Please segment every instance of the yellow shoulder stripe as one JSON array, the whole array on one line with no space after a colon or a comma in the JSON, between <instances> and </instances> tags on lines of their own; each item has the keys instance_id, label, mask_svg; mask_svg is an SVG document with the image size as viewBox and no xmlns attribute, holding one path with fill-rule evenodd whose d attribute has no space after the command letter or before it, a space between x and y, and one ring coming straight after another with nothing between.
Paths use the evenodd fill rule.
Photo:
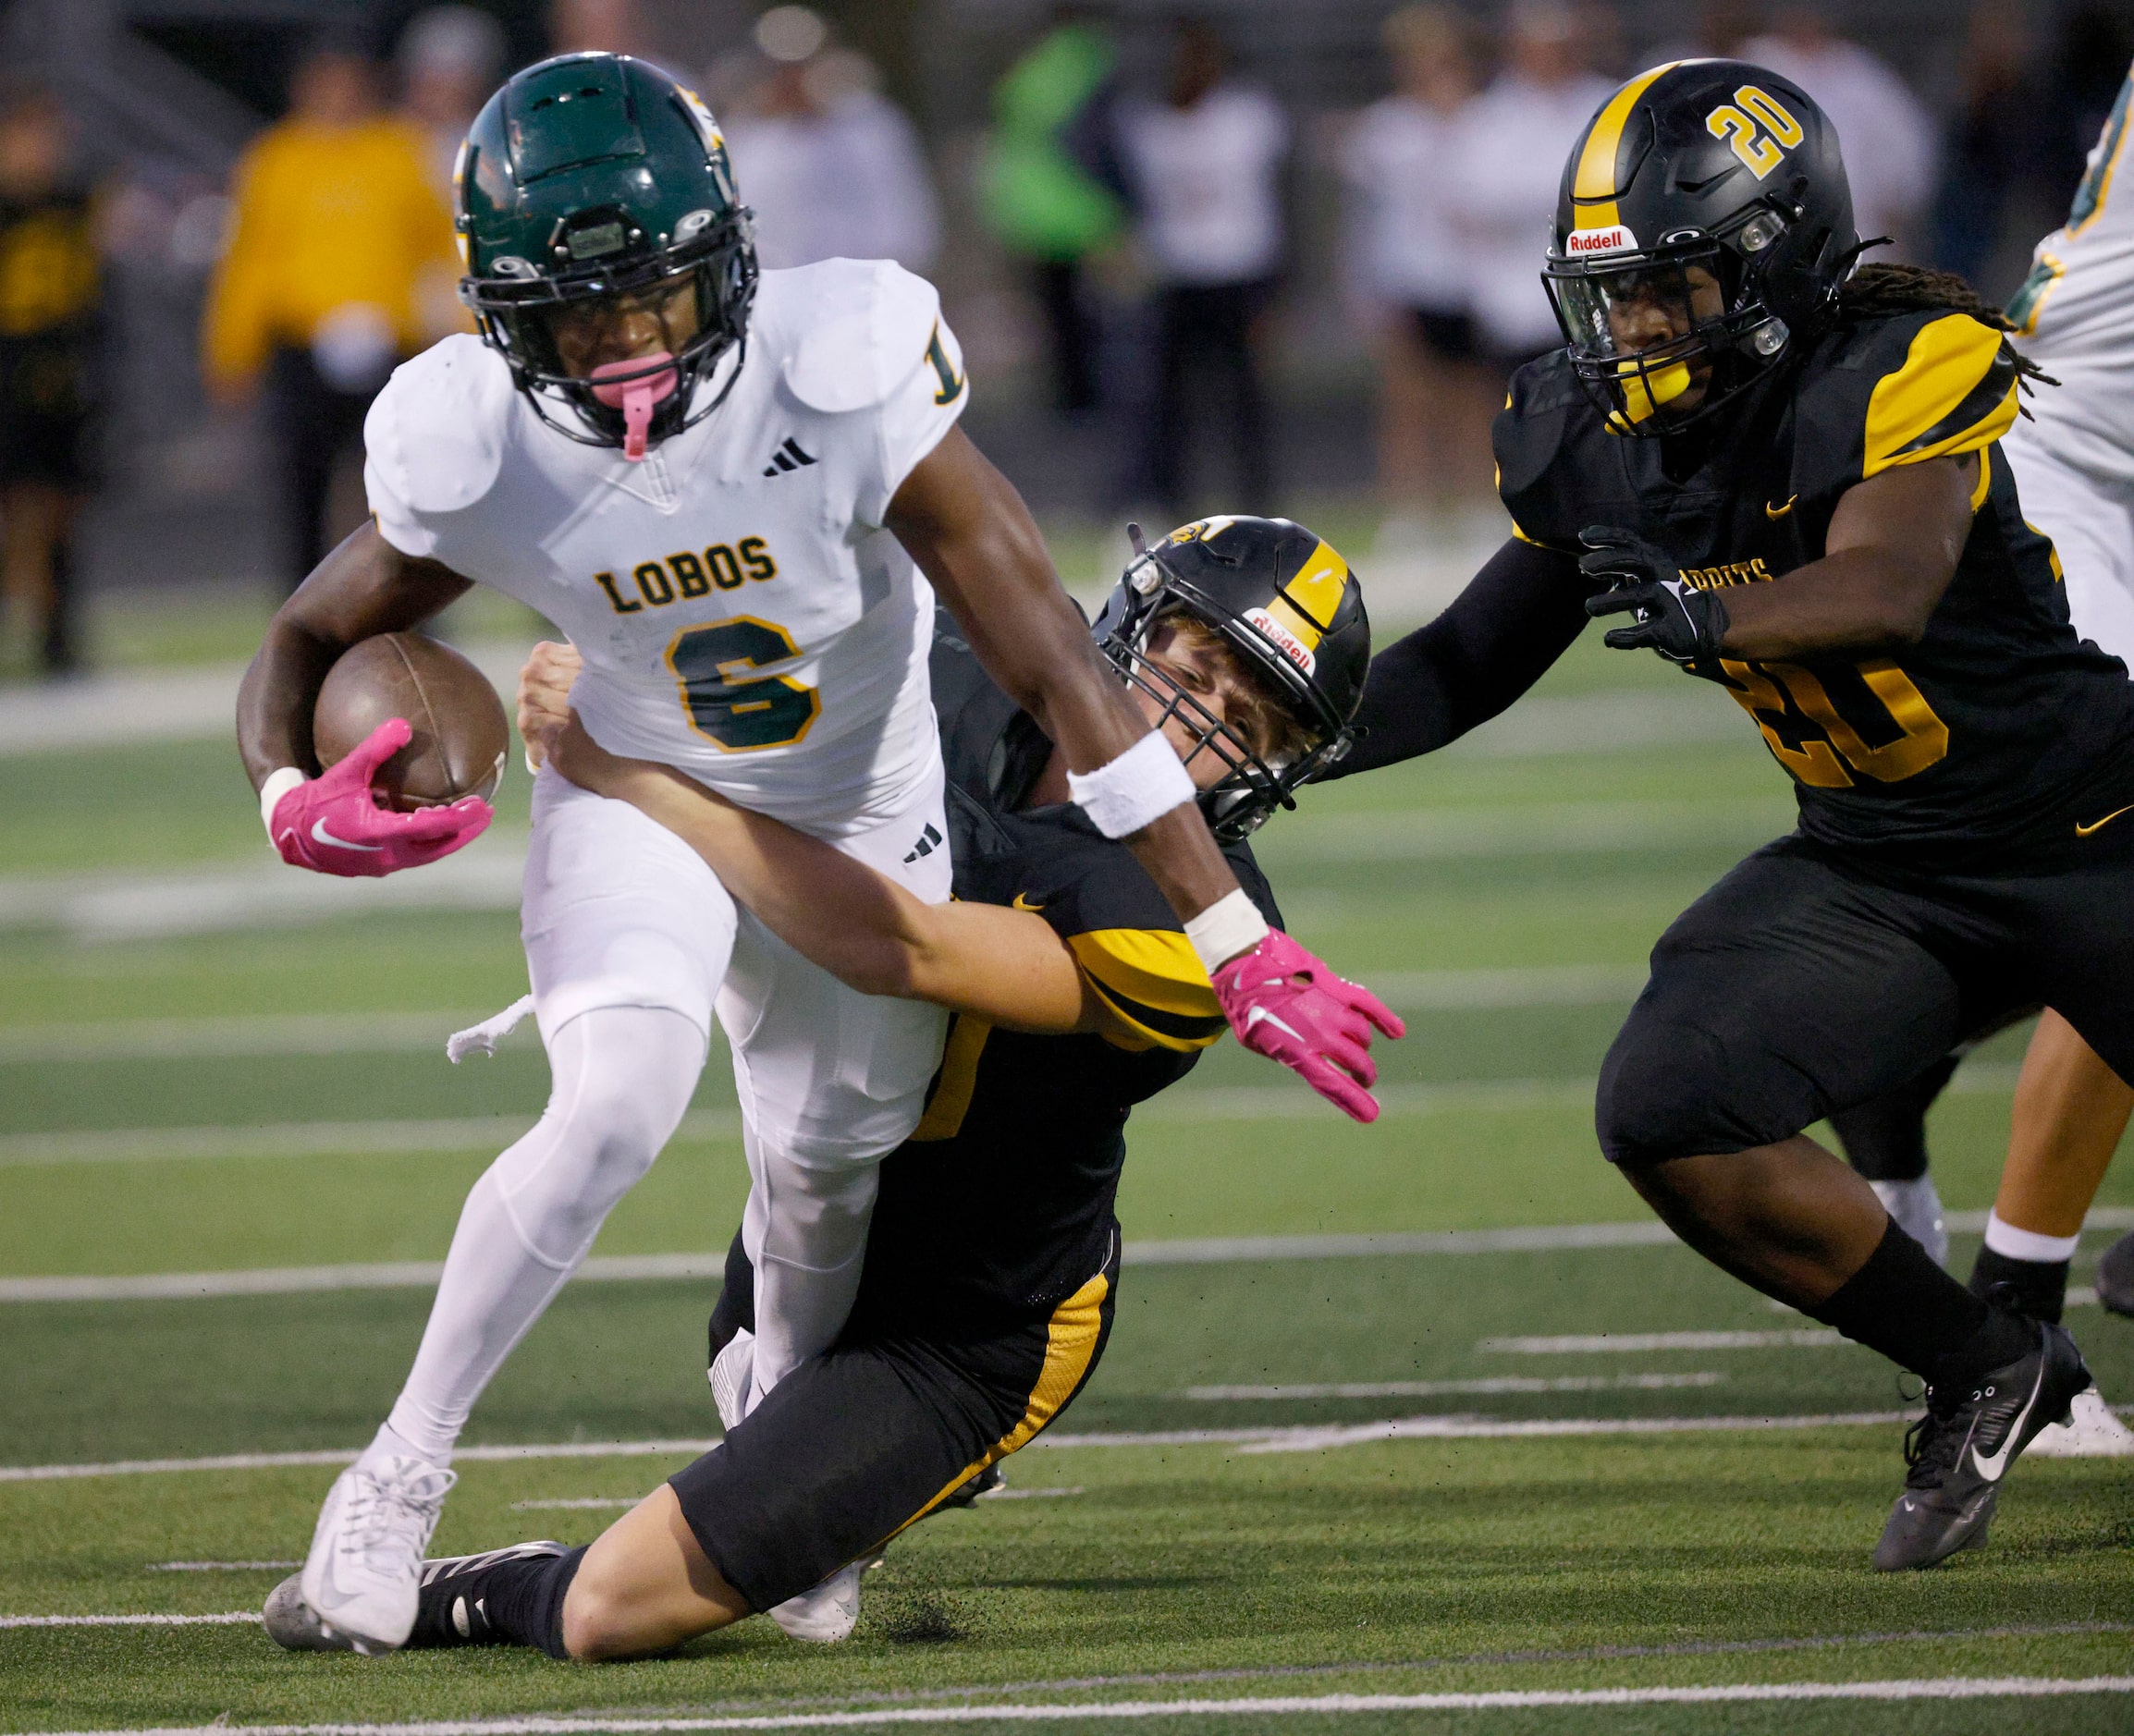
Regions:
<instances>
[{"instance_id":1,"label":"yellow shoulder stripe","mask_svg":"<svg viewBox=\"0 0 2134 1736\"><path fill-rule=\"evenodd\" d=\"M1951 313L1926 324L1914 335L1904 364L1877 382L1870 397L1864 436L1862 477L1871 477L1889 468L1982 449L2005 433L2017 416L2017 375L2001 334L1963 314Z\"/></svg>"},{"instance_id":2,"label":"yellow shoulder stripe","mask_svg":"<svg viewBox=\"0 0 2134 1736\"><path fill-rule=\"evenodd\" d=\"M1227 1024L1204 969L1185 935L1175 931L1108 928L1072 935L1068 941L1081 970L1109 1008L1151 1045L1181 1050L1203 1048L1220 1037Z\"/></svg>"}]
</instances>

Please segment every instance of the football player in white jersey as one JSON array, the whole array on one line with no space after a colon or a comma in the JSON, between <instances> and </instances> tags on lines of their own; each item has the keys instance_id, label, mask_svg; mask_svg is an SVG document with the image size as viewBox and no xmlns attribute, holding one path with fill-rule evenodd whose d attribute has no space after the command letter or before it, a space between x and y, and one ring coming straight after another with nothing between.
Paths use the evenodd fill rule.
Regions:
<instances>
[{"instance_id":1,"label":"football player in white jersey","mask_svg":"<svg viewBox=\"0 0 2134 1736\"><path fill-rule=\"evenodd\" d=\"M319 872L372 875L435 860L479 833L490 813L477 800L409 815L379 807L369 778L407 733L397 721L327 772L316 773L310 718L324 675L350 643L426 620L479 581L527 603L562 629L584 659L571 702L603 748L673 765L731 800L828 841L931 902L949 897L943 777L926 664L938 595L991 674L1066 753L1075 799L1105 835L1125 839L1184 923L1241 1042L1292 1067L1357 1119L1372 1119L1369 1023L1396 1035L1400 1021L1264 923L1213 842L1178 757L1132 704L1056 578L1021 498L954 426L968 396L959 351L930 286L889 263L834 261L760 276L717 125L696 99L642 61L586 53L518 73L476 118L460 161L457 214L481 336L453 336L399 370L365 423L371 522L333 553L278 612L239 693L239 742L271 837L287 861ZM915 1126L941 1050L943 1014L920 1003L862 996L803 959L737 907L699 856L642 813L544 774L537 779L521 923L537 1018L553 1070L548 1110L470 1192L411 1375L375 1440L327 1495L300 1586L315 1616L367 1653L401 1644L414 1619L419 1564L448 1487L455 1438L487 1380L585 1253L608 1209L650 1166L692 1099L716 1016L730 1044L753 1190L744 1239L757 1276L754 1400L834 1337L852 1302L880 1159Z\"/></svg>"}]
</instances>

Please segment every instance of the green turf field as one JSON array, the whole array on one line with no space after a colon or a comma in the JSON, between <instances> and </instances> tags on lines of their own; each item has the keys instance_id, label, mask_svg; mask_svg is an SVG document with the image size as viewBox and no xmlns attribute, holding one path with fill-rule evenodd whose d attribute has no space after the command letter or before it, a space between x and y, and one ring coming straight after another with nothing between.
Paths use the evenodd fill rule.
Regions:
<instances>
[{"instance_id":1,"label":"green turf field","mask_svg":"<svg viewBox=\"0 0 2134 1736\"><path fill-rule=\"evenodd\" d=\"M352 1451L391 1401L465 1187L540 1106L546 1075L525 1031L493 1060L449 1068L441 1037L523 991L513 917L502 909L406 911L97 940L21 918L0 923L0 1730L422 1722L563 1715L570 1730L884 1720L1094 1728L1119 1717L1171 1728L1539 1731L2128 1730L2134 1693L1857 1701L1844 1683L2126 1677L2134 1656L2134 1460L2026 1461L2010 1482L1988 1551L1900 1582L1870 1573L1866 1557L1899 1480L1904 1396L1891 1370L1662 1243L1593 1146L1589 1084L1659 930L1740 853L1786 825L1784 783L1725 698L1587 641L1544 685L1543 728L1500 726L1431 764L1319 792L1266 833L1263 855L1299 935L1406 1009L1412 1034L1383 1052L1388 1115L1364 1131L1232 1047L1135 1120L1122 1214L1133 1250L1108 1360L1055 1436L1009 1463L1010 1496L926 1522L890 1550L852 1642L811 1650L755 1620L663 1661L590 1671L499 1651L366 1660L284 1657L251 1624L20 1626L18 1618L241 1613L301 1555L332 1464L276 1462L27 1477L20 1469ZM715 1066L682 1137L608 1223L593 1280L570 1287L477 1410L441 1551L546 1535L583 1541L717 1429L700 1364L708 1263L737 1222L742 1182L730 1082ZM9 886L117 874L123 899L259 865L256 813L227 745L0 756L0 911ZM1990 1203L2019 1032L1976 1058L1935 1116L1937 1174L1954 1209ZM2086 1305L2069 1316L2110 1397L2134 1399L2134 1327ZM1693 691L1712 728L1643 746L1621 720ZM221 644L232 627L135 620L142 644ZM1211 1239L1406 1236L1382 1244L1218 1246ZM1806 1698L1668 1702L1656 1693L1753 1688ZM522 778L508 786L498 837L525 824ZM1638 1229L1538 1239L1500 1232L1600 1225ZM2134 1207L2133 1171L2111 1180L2103 1204Z\"/></svg>"}]
</instances>

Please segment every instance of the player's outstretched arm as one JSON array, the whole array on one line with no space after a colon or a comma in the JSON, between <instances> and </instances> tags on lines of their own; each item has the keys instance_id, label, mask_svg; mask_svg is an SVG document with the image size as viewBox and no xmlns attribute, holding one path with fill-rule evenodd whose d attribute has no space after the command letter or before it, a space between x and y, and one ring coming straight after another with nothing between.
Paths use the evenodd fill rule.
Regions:
<instances>
[{"instance_id":1,"label":"player's outstretched arm","mask_svg":"<svg viewBox=\"0 0 2134 1736\"><path fill-rule=\"evenodd\" d=\"M1067 759L1074 798L1106 835L1124 840L1183 923L1240 1044L1293 1070L1355 1119L1375 1119L1378 1106L1364 1089L1375 1075L1367 1051L1372 1028L1397 1038L1404 1027L1375 996L1339 977L1288 936L1271 929L1240 887L1199 812L1192 784L1172 749L1134 707L1059 581L1018 492L953 428L905 479L889 504L885 521L931 581L990 676L1038 725Z\"/></svg>"},{"instance_id":2,"label":"player's outstretched arm","mask_svg":"<svg viewBox=\"0 0 2134 1736\"><path fill-rule=\"evenodd\" d=\"M1110 1017L1080 972L1073 954L1041 915L978 903L926 904L889 878L820 840L733 803L669 767L611 754L595 744L572 714L560 728L528 705L522 687L521 722L534 721L543 752L562 776L597 794L629 802L681 838L710 864L732 896L804 957L862 993L927 1001L1010 1028L1048 1034L1103 1029Z\"/></svg>"},{"instance_id":3,"label":"player's outstretched arm","mask_svg":"<svg viewBox=\"0 0 2134 1736\"><path fill-rule=\"evenodd\" d=\"M1698 663L1724 654L1747 660L1783 660L1828 653L1889 650L1918 642L1955 575L1971 528L1980 459L1968 453L1892 468L1852 487L1840 498L1825 537L1826 555L1766 583L1700 592L1686 582L1669 556L1632 533L1597 526L1581 533L1590 551L1580 564L1592 580L1615 586L1589 600L1590 614L1633 614L1634 624L1611 630L1606 643L1619 649L1650 648L1676 662Z\"/></svg>"},{"instance_id":4,"label":"player's outstretched arm","mask_svg":"<svg viewBox=\"0 0 2134 1736\"><path fill-rule=\"evenodd\" d=\"M436 563L405 556L367 522L330 554L277 611L239 688L237 720L239 751L276 849L292 864L337 874L373 876L435 860L476 837L491 817L487 804L473 797L444 808L400 814L379 807L369 791L372 776L409 739L405 721L389 721L325 776L320 776L311 731L313 708L327 673L344 651L364 638L417 626L465 593L472 582Z\"/></svg>"},{"instance_id":5,"label":"player's outstretched arm","mask_svg":"<svg viewBox=\"0 0 2134 1736\"><path fill-rule=\"evenodd\" d=\"M889 505L888 526L926 574L987 671L1066 756L1071 770L1085 775L1116 761L1151 733L1058 579L1038 531L1018 492L961 432L953 428L904 481ZM1196 806L1185 800L1123 838L1182 921L1192 917L1240 888Z\"/></svg>"},{"instance_id":6,"label":"player's outstretched arm","mask_svg":"<svg viewBox=\"0 0 2134 1736\"><path fill-rule=\"evenodd\" d=\"M1373 658L1354 725L1357 735L1350 752L1327 776L1347 776L1436 751L1507 709L1546 672L1588 624L1582 603L1590 588L1573 556L1515 538L1507 540L1444 611Z\"/></svg>"}]
</instances>

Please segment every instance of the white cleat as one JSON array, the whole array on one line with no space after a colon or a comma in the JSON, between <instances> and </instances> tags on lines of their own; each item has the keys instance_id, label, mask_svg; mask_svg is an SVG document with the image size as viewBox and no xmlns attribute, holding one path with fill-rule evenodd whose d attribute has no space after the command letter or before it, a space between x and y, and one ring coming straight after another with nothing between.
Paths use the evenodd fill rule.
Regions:
<instances>
[{"instance_id":1,"label":"white cleat","mask_svg":"<svg viewBox=\"0 0 2134 1736\"><path fill-rule=\"evenodd\" d=\"M815 1587L772 1608L767 1613L791 1638L817 1644L835 1644L851 1636L860 1612L862 1573L872 1561L852 1563L834 1573Z\"/></svg>"},{"instance_id":2,"label":"white cleat","mask_svg":"<svg viewBox=\"0 0 2134 1736\"><path fill-rule=\"evenodd\" d=\"M739 1330L711 1363L708 1377L716 1406L725 1430L730 1432L739 1425L745 1413L754 1374L754 1335L746 1329Z\"/></svg>"},{"instance_id":3,"label":"white cleat","mask_svg":"<svg viewBox=\"0 0 2134 1736\"><path fill-rule=\"evenodd\" d=\"M2069 1423L2050 1424L2037 1436L2026 1452L2031 1456L2068 1458L2134 1457L2134 1433L2114 1412L2099 1392L2093 1387L2076 1396L2071 1403Z\"/></svg>"},{"instance_id":4,"label":"white cleat","mask_svg":"<svg viewBox=\"0 0 2134 1736\"><path fill-rule=\"evenodd\" d=\"M1898 1181L1875 1180L1869 1183L1897 1226L1923 1246L1937 1265L1946 1267L1949 1243L1943 1205L1932 1177L1924 1174L1914 1180Z\"/></svg>"},{"instance_id":5,"label":"white cleat","mask_svg":"<svg viewBox=\"0 0 2134 1736\"><path fill-rule=\"evenodd\" d=\"M423 1556L457 1473L413 1457L381 1456L358 1461L336 1480L322 1509L308 1559L299 1578L301 1600L325 1632L362 1656L377 1656L404 1645L415 1623Z\"/></svg>"}]
</instances>

